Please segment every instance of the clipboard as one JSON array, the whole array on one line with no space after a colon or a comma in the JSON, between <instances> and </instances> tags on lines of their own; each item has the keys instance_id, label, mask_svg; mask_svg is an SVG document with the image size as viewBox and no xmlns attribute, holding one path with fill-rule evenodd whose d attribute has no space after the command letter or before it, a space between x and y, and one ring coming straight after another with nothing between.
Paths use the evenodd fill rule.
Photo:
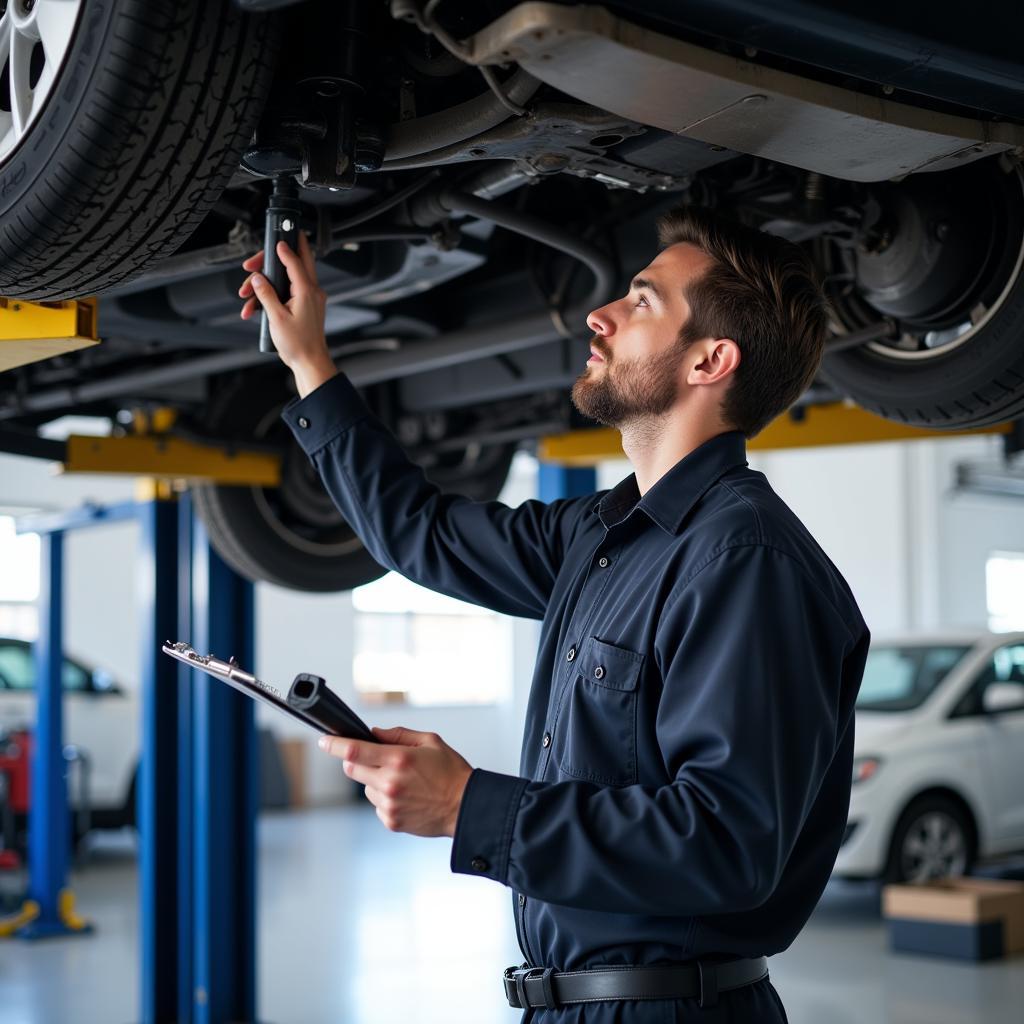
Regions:
<instances>
[{"instance_id":1,"label":"clipboard","mask_svg":"<svg viewBox=\"0 0 1024 1024\"><path fill-rule=\"evenodd\" d=\"M296 676L286 694L241 668L236 659L223 660L213 655L200 655L186 642L165 641L161 647L162 652L181 662L216 678L258 702L271 706L321 733L375 743L380 742L370 729L348 705L329 689L323 678L302 672Z\"/></svg>"}]
</instances>

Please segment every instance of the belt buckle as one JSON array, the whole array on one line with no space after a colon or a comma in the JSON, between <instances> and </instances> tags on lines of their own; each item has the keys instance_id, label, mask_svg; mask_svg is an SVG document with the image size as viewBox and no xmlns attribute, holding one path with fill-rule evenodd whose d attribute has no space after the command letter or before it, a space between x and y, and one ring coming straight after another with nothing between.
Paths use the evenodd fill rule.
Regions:
<instances>
[{"instance_id":1,"label":"belt buckle","mask_svg":"<svg viewBox=\"0 0 1024 1024\"><path fill-rule=\"evenodd\" d=\"M558 1005L554 997L551 977L555 972L555 968L533 967L524 965L518 968L512 967L507 968L503 974L506 996L511 1007L517 1009L525 1009L529 1007L529 998L526 991L526 982L535 977L541 977L546 1009L557 1009Z\"/></svg>"}]
</instances>

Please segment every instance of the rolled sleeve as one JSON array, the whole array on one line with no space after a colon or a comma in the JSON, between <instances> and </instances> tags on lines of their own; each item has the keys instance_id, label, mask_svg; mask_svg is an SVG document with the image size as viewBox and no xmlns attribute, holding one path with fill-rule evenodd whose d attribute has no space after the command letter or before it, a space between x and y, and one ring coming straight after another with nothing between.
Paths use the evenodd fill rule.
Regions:
<instances>
[{"instance_id":1,"label":"rolled sleeve","mask_svg":"<svg viewBox=\"0 0 1024 1024\"><path fill-rule=\"evenodd\" d=\"M523 793L528 783L527 779L475 769L469 779L463 795L452 846L451 867L452 872L487 877L507 885L509 855L515 820Z\"/></svg>"}]
</instances>

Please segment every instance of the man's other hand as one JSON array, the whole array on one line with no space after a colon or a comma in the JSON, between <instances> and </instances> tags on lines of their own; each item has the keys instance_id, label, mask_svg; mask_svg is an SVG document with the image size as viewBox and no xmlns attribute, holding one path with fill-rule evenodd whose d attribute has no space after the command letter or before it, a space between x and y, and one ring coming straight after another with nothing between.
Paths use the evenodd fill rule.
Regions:
<instances>
[{"instance_id":1,"label":"man's other hand","mask_svg":"<svg viewBox=\"0 0 1024 1024\"><path fill-rule=\"evenodd\" d=\"M343 760L346 774L366 786L366 796L375 807L377 816L389 830L427 837L453 836L464 791L472 770L471 766L436 734L416 731L400 727L385 730L374 727L373 732L381 742L376 744L337 737L321 737L320 748Z\"/></svg>"},{"instance_id":2,"label":"man's other hand","mask_svg":"<svg viewBox=\"0 0 1024 1024\"><path fill-rule=\"evenodd\" d=\"M239 296L246 300L240 313L241 319L249 319L262 307L267 313L272 341L282 360L294 372L300 398L304 396L338 372L328 353L324 331L326 296L317 283L314 258L306 234L300 231L298 255L283 241L278 243L277 254L286 270L290 286L290 298L282 304L271 284L261 272L263 265L263 249L241 264L250 274L239 290Z\"/></svg>"}]
</instances>

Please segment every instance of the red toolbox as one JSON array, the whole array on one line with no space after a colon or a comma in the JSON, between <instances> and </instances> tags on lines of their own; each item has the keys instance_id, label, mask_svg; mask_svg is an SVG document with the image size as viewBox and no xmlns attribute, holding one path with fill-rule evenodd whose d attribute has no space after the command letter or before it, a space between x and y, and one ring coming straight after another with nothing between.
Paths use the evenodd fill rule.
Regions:
<instances>
[{"instance_id":1,"label":"red toolbox","mask_svg":"<svg viewBox=\"0 0 1024 1024\"><path fill-rule=\"evenodd\" d=\"M30 788L30 767L32 744L32 735L27 731L14 731L0 735L0 771L6 775L8 800L11 811L16 814L27 814L29 808Z\"/></svg>"}]
</instances>

